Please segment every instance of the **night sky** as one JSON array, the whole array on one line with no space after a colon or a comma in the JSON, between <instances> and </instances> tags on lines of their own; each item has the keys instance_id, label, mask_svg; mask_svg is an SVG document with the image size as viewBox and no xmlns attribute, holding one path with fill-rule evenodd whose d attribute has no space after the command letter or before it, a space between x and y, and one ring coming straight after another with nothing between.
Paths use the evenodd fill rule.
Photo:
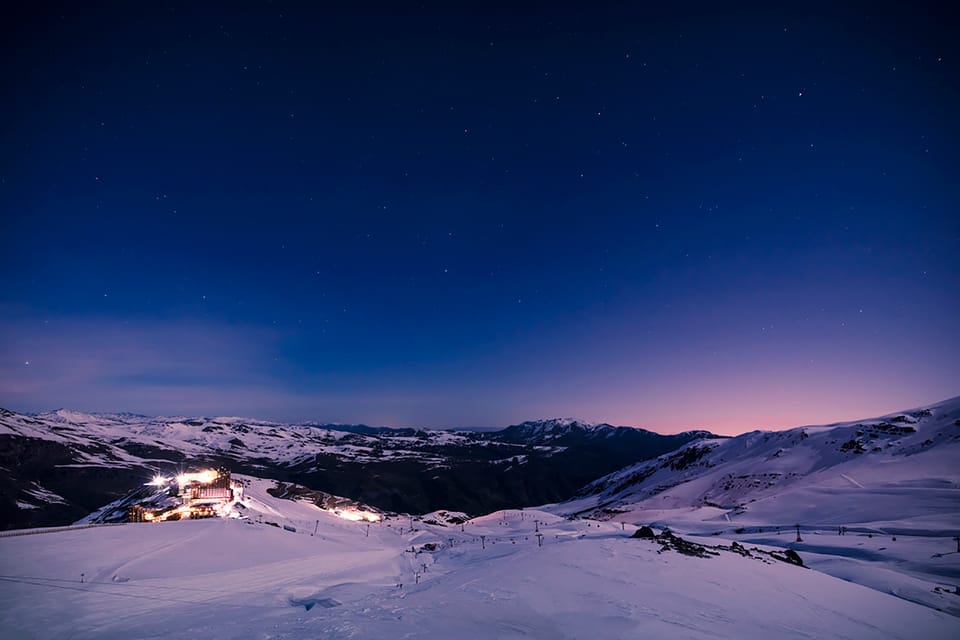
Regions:
<instances>
[{"instance_id":1,"label":"night sky","mask_svg":"<svg viewBox=\"0 0 960 640\"><path fill-rule=\"evenodd\" d=\"M938 401L960 393L960 50L960 31L946 4L757 5L641 3L557 9L556 5L394 8L265 2L237 8L135 3L89 8L33 3L3 18L0 196L0 406L25 412L58 408L174 415L217 415L436 427L502 426L528 419L565 416L672 431L702 427L725 433L864 417Z\"/></svg>"}]
</instances>

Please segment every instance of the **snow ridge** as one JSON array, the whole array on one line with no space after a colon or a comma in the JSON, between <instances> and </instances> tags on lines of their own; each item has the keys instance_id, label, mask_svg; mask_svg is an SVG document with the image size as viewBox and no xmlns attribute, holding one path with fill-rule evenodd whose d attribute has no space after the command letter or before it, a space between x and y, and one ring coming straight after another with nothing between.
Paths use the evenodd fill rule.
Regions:
<instances>
[{"instance_id":1,"label":"snow ridge","mask_svg":"<svg viewBox=\"0 0 960 640\"><path fill-rule=\"evenodd\" d=\"M589 484L580 493L580 497L564 506L565 512L597 513L602 511L639 514L654 509L702 509L705 518L751 522L805 522L837 525L888 520L892 512L920 515L935 513L960 525L960 434L960 397L933 405L865 420L819 426L807 426L776 432L755 431L726 439L701 439L654 459L632 465Z\"/></svg>"}]
</instances>

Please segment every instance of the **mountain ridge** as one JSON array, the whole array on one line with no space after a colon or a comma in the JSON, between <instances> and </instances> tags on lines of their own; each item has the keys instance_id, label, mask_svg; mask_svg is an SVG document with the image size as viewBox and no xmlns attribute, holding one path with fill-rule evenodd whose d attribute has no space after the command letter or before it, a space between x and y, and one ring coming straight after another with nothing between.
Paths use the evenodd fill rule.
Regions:
<instances>
[{"instance_id":1,"label":"mountain ridge","mask_svg":"<svg viewBox=\"0 0 960 640\"><path fill-rule=\"evenodd\" d=\"M476 513L570 498L580 486L627 464L672 450L702 434L663 435L624 427L619 438L607 438L603 430L568 429L565 437L546 442L533 437L503 437L503 432L476 432L308 423L290 424L233 417L147 417L126 413L89 414L62 409L39 414L20 414L7 410L0 411L0 465L10 471L0 482L0 522L4 527L58 524L74 520L132 490L156 472L194 464L224 464L236 471L261 475L360 500L387 511L421 513L444 509Z\"/></svg>"},{"instance_id":2,"label":"mountain ridge","mask_svg":"<svg viewBox=\"0 0 960 640\"><path fill-rule=\"evenodd\" d=\"M960 473L955 463L960 457L960 395L942 402L866 419L820 425L808 425L780 431L752 431L727 439L703 438L657 458L633 464L586 485L573 500L557 507L559 511L633 520L662 517L667 513L705 522L788 523L796 521L826 524L875 523L890 519L890 509L909 515L916 501L942 503L943 518L960 521Z\"/></svg>"},{"instance_id":3,"label":"mountain ridge","mask_svg":"<svg viewBox=\"0 0 960 640\"><path fill-rule=\"evenodd\" d=\"M594 422L572 417L556 417L532 419L500 427L462 427L458 426L438 427L371 425L365 423L333 422L314 420L286 421L239 416L161 414L153 415L130 412L90 412L61 408L45 411L17 411L0 406L0 414L20 415L71 423L93 422L97 420L108 419L123 421L132 419L136 421L148 420L168 422L198 420L214 422L269 426L306 426L357 433L377 433L394 431L413 432L435 432L440 431L478 433L495 433L518 428L549 430L569 428L579 430L633 429L666 436L690 433L706 433L717 436L706 429L688 429L675 433L666 434L650 428L633 425L615 425L605 422Z\"/></svg>"}]
</instances>

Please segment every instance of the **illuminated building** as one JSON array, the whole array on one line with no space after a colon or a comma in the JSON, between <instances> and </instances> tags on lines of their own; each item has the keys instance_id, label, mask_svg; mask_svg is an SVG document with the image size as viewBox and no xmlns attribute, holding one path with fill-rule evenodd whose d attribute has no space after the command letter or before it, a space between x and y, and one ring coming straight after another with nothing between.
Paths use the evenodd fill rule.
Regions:
<instances>
[{"instance_id":1,"label":"illuminated building","mask_svg":"<svg viewBox=\"0 0 960 640\"><path fill-rule=\"evenodd\" d=\"M157 476L147 485L167 490L166 494L154 499L155 507L151 508L138 504L128 509L128 522L158 522L172 520L205 518L229 515L232 510L232 505L243 498L243 484L232 481L230 471L225 466L214 469L206 469L198 472L184 473L171 477Z\"/></svg>"}]
</instances>

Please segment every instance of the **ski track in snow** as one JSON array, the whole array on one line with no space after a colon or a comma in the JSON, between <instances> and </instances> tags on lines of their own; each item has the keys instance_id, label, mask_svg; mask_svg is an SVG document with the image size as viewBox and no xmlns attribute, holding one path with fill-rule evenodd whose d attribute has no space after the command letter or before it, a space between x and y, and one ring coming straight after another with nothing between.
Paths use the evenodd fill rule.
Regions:
<instances>
[{"instance_id":1,"label":"ski track in snow","mask_svg":"<svg viewBox=\"0 0 960 640\"><path fill-rule=\"evenodd\" d=\"M960 618L808 569L725 553L704 560L661 551L658 543L629 537L636 528L614 522L567 520L539 510L504 511L471 520L463 528L428 525L403 517L372 525L344 521L308 503L280 500L266 494L267 481L249 485L251 510L262 509L283 523L319 521L316 536L242 520L206 520L126 525L59 532L57 536L28 536L0 539L0 626L8 637L100 639L159 638L437 638L527 638L576 639L652 637L713 638L955 638L960 630ZM811 545L856 545L859 537L811 534ZM938 540L903 538L903 546L928 551ZM538 525L544 535L542 548L533 533ZM699 541L716 545L724 540L707 537ZM876 536L875 547L892 544ZM423 550L426 543L438 545L434 551Z\"/></svg>"},{"instance_id":2,"label":"ski track in snow","mask_svg":"<svg viewBox=\"0 0 960 640\"><path fill-rule=\"evenodd\" d=\"M847 480L853 485L859 488L866 488L861 484L849 476L845 474L841 473L840 476Z\"/></svg>"}]
</instances>

